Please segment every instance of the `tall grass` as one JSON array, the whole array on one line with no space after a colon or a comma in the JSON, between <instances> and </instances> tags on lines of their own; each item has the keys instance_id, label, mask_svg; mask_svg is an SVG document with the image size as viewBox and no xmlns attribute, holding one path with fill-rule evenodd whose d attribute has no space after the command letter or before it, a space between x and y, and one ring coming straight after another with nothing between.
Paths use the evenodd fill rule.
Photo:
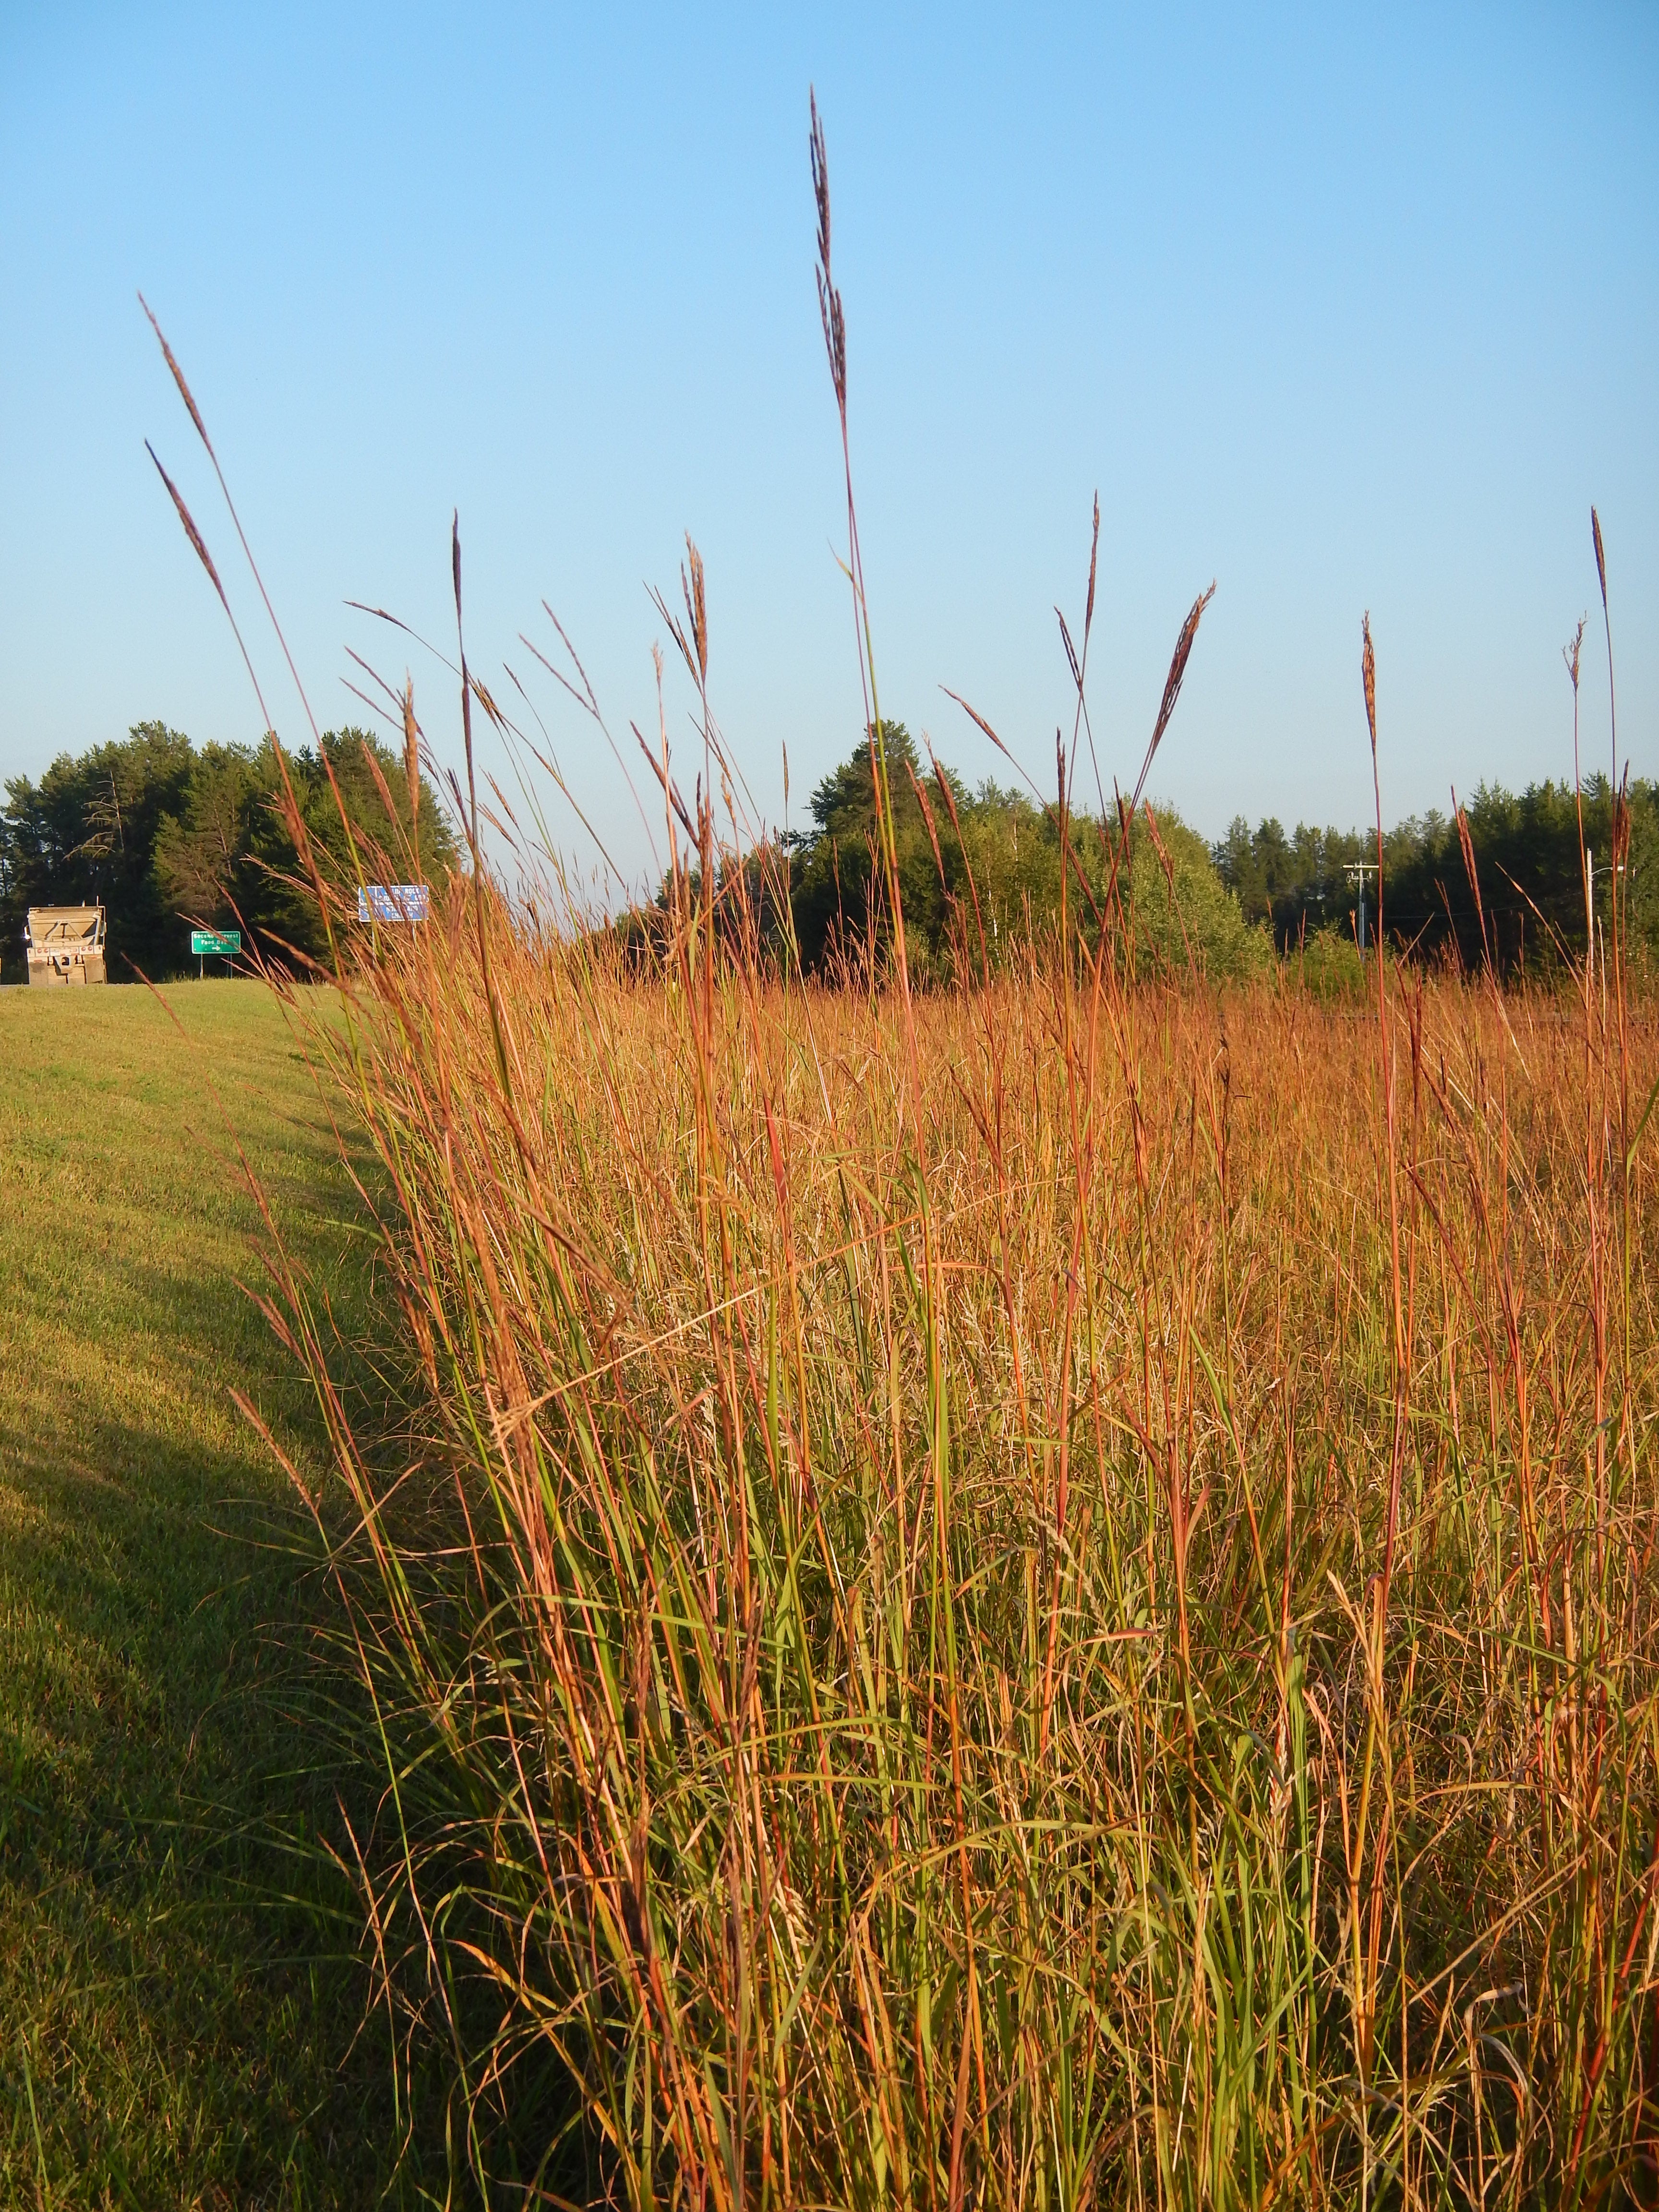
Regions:
<instances>
[{"instance_id":1,"label":"tall grass","mask_svg":"<svg viewBox=\"0 0 1659 2212\"><path fill-rule=\"evenodd\" d=\"M631 972L604 934L528 921L495 890L477 848L470 715L495 706L462 662L475 875L413 939L341 945L337 981L357 1011L337 1061L384 1170L375 1229L425 1390L409 1465L388 1477L334 1395L323 1308L293 1270L282 1322L316 1378L358 1534L337 1555L351 1645L380 1714L386 1785L380 1832L352 1841L386 2002L453 2044L466 2154L514 2200L708 2206L1601 2205L1659 2194L1659 1642L1656 1642L1652 1161L1638 1105L1659 1074L1651 1008L1632 1002L1617 940L1559 996L1374 967L1375 1011L1320 1003L1286 976L1233 993L1137 983L1123 902L993 968L961 911L963 988L910 989L887 814L888 935L840 989L818 988L762 945L731 770L709 711L707 598L695 558L678 636L701 704L708 757L690 805L655 747L672 869L657 971ZM825 332L845 431L845 325L830 273L829 191L815 131ZM850 567L873 746L881 728L848 465ZM1147 761L1167 729L1204 600L1184 625ZM1056 775L1063 847L1077 737ZM1141 787L1101 834L1123 850ZM1364 694L1378 752L1369 627Z\"/></svg>"},{"instance_id":2,"label":"tall grass","mask_svg":"<svg viewBox=\"0 0 1659 2212\"><path fill-rule=\"evenodd\" d=\"M1653 2195L1659 2146L1651 1315L1646 1155L1623 1135L1621 1048L1641 1096L1659 1066L1645 1008L1619 1020L1595 977L1578 1003L1385 975L1376 1029L1292 988L1152 990L1051 952L953 995L803 988L729 953L689 898L661 980L617 974L596 939L526 936L482 891L491 965L459 891L446 927L357 973L368 1052L348 1072L392 1194L380 1231L430 1405L416 1475L392 1497L337 1416L337 1457L377 1572L342 1577L390 1748L386 1830L362 1877L390 1993L450 2022L477 2138L556 2195L583 2186L632 2204L1567 2203ZM295 1283L295 1334L323 1382L328 1352Z\"/></svg>"}]
</instances>

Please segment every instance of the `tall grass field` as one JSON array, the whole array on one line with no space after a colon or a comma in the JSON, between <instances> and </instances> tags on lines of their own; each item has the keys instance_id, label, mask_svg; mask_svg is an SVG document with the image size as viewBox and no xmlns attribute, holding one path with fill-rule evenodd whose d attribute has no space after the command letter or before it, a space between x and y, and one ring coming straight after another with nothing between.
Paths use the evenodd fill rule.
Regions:
<instances>
[{"instance_id":1,"label":"tall grass field","mask_svg":"<svg viewBox=\"0 0 1659 2212\"><path fill-rule=\"evenodd\" d=\"M1547 988L1353 953L1358 988L1316 995L1297 963L1224 984L1202 958L1143 963L1146 791L1209 599L1186 617L1133 793L1077 813L1096 570L1067 654L1078 704L1047 787L1059 904L1023 932L990 930L970 873L951 882L951 961L913 976L847 439L846 322L831 274L828 169L814 118L820 303L849 483L847 548L874 793L867 927L829 978L805 973L790 933L787 848L760 840L710 705L708 599L693 550L680 612L658 602L696 696L697 776L641 737L671 860L646 927L617 930L564 894L556 845L482 840L472 724L510 725L464 653L459 532L453 568L465 787L452 783L471 860L420 928L364 929L289 822L331 927L341 1019L315 1042L375 1159L359 1185L413 1394L393 1439L356 1415L313 1279L281 1261L277 1322L314 1382L331 1465L294 1474L331 1540L338 1649L371 1701L378 1800L349 1829L364 1956L400 2052L443 2051L454 2164L494 2203L698 2208L1592 2207L1659 2198L1659 1620L1656 1617L1654 999L1629 968L1613 836L1611 914ZM1389 759L1367 623L1353 719L1382 785ZM421 857L391 830L363 866L405 880ZM409 688L387 692L417 790L420 733ZM952 791L915 792L938 853ZM574 656L566 688L598 718Z\"/></svg>"},{"instance_id":2,"label":"tall grass field","mask_svg":"<svg viewBox=\"0 0 1659 2212\"><path fill-rule=\"evenodd\" d=\"M1133 986L1112 961L1042 957L951 994L803 988L725 953L693 902L654 979L623 974L588 942L476 929L464 889L446 926L356 977L365 1053L345 1066L392 1192L380 1231L427 1395L416 1460L392 1495L336 1416L336 1467L362 1516L352 1634L386 1723L385 1829L362 1888L388 1994L453 2042L478 2163L544 2201L722 2205L1591 2204L1650 2200L1658 2147L1651 1154L1632 1125L1659 1071L1651 1007L1619 1005L1601 971L1558 996L1384 974L1376 1006L1319 1003L1288 981L1233 994ZM296 1297L293 1326L320 1380L329 1348Z\"/></svg>"}]
</instances>

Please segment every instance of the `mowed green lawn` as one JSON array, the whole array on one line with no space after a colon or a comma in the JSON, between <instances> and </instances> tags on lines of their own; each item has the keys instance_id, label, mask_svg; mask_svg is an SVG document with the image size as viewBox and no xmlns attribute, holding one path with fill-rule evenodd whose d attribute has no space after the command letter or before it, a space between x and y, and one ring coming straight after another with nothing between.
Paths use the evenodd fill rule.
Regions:
<instances>
[{"instance_id":1,"label":"mowed green lawn","mask_svg":"<svg viewBox=\"0 0 1659 2212\"><path fill-rule=\"evenodd\" d=\"M267 1189L283 1232L329 1293L348 1334L368 1329L369 1283L349 1224L357 1205L316 1089L272 996L252 981L170 986L171 1014L143 988L0 991L0 2206L289 2206L373 2203L398 2138L384 2036L364 2032L348 1897L313 1846L289 1853L276 1838L311 1835L333 1801L322 1711L331 1678L309 1650L328 1599L287 1481L228 1397L233 1382L255 1402L298 1464L318 1464L311 1400L239 1283L258 1281L257 1220L220 1108Z\"/></svg>"}]
</instances>

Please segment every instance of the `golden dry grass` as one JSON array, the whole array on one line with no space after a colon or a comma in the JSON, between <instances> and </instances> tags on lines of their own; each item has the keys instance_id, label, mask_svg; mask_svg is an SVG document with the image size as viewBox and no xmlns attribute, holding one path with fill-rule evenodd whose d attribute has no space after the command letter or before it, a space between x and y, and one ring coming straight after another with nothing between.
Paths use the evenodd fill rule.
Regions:
<instances>
[{"instance_id":1,"label":"golden dry grass","mask_svg":"<svg viewBox=\"0 0 1659 2212\"><path fill-rule=\"evenodd\" d=\"M657 599L696 694L705 759L691 809L655 747L672 862L655 977L630 980L605 936L526 923L494 891L481 838L471 709L509 729L462 647L459 523L452 540L471 879L412 943L330 936L354 1024L336 1062L386 1173L378 1241L426 1387L406 1467L389 1478L334 1391L328 1334L297 1275L280 1322L313 1375L360 1535L337 1555L345 1650L374 1692L386 1786L378 1826L356 1838L366 1932L394 2014L448 2040L472 2166L518 2200L729 2208L1610 2204L1659 2192L1652 1299L1646 1109L1659 1079L1651 1008L1629 1002L1614 895L1609 969L1547 999L1374 973L1376 1013L1316 1006L1284 981L1233 995L1138 986L1120 864L1209 595L1182 626L1141 776L1111 828L1075 819L1096 568L1091 558L1071 743L1056 738L1059 913L993 978L934 997L913 993L848 434L846 317L832 272L827 153L812 106L820 308L847 470L847 549L875 808L869 859L885 905L838 993L808 988L761 923L763 853L709 709L708 602L694 547L681 622ZM1079 828L1104 839L1103 897L1070 860ZM1379 744L1369 619L1362 673L1374 769ZM325 911L336 904L289 803L295 841ZM962 913L957 978L981 974ZM601 718L574 655L570 700Z\"/></svg>"},{"instance_id":2,"label":"golden dry grass","mask_svg":"<svg viewBox=\"0 0 1659 2212\"><path fill-rule=\"evenodd\" d=\"M1289 983L1227 995L1129 987L1113 963L1040 957L980 990L927 997L789 988L728 957L694 917L659 981L628 981L588 943L495 933L488 992L464 892L447 925L356 979L371 1048L343 1064L392 1179L383 1244L428 1380L420 1476L387 1503L338 1422L338 1465L365 1511L379 1574L343 1580L387 1722L401 1842L363 1874L392 1986L454 2027L477 2129L474 2153L557 2195L712 2204L1597 2203L1654 2191L1656 1691L1650 1157L1626 1135L1659 1066L1652 1012L1587 999L1392 979L1385 1013L1316 1005ZM320 1376L327 1352L299 1304L295 1333Z\"/></svg>"}]
</instances>

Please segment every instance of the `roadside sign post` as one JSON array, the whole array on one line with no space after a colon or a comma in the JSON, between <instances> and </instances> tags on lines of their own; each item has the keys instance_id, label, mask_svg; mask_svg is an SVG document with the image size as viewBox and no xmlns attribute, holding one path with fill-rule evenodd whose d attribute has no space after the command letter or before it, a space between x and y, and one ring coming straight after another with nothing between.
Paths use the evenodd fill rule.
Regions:
<instances>
[{"instance_id":1,"label":"roadside sign post","mask_svg":"<svg viewBox=\"0 0 1659 2212\"><path fill-rule=\"evenodd\" d=\"M357 886L358 921L415 924L429 919L430 888L423 884L392 885L371 884Z\"/></svg>"},{"instance_id":2,"label":"roadside sign post","mask_svg":"<svg viewBox=\"0 0 1659 2212\"><path fill-rule=\"evenodd\" d=\"M204 979L206 957L222 957L228 963L240 951L241 938L240 931L219 931L198 929L191 932L191 951L199 958L198 978Z\"/></svg>"}]
</instances>

